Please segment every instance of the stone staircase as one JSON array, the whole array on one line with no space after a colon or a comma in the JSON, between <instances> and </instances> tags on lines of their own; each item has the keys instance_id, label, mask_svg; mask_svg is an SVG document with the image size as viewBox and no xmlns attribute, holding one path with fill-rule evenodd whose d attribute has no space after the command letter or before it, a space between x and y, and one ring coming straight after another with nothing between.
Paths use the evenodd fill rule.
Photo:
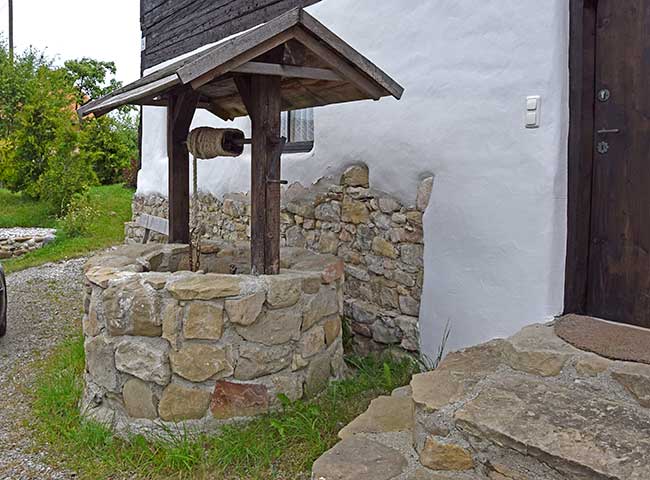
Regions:
<instances>
[{"instance_id":1,"label":"stone staircase","mask_svg":"<svg viewBox=\"0 0 650 480\"><path fill-rule=\"evenodd\" d=\"M414 376L410 386L374 400L368 410L339 432L341 442L314 463L313 480L650 480L650 388L650 365L612 360L574 348L556 335L554 324L529 326L510 339L498 340L449 355L438 370Z\"/></svg>"}]
</instances>

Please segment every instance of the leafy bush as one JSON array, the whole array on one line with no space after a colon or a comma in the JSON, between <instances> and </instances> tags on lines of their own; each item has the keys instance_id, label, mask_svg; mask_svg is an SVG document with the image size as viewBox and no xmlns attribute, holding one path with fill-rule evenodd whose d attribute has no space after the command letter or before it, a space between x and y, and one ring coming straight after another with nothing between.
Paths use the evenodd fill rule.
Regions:
<instances>
[{"instance_id":1,"label":"leafy bush","mask_svg":"<svg viewBox=\"0 0 650 480\"><path fill-rule=\"evenodd\" d=\"M59 224L68 237L75 237L87 234L93 219L98 213L92 205L88 193L82 194L76 193L72 198L67 207L67 212L60 220Z\"/></svg>"},{"instance_id":2,"label":"leafy bush","mask_svg":"<svg viewBox=\"0 0 650 480\"><path fill-rule=\"evenodd\" d=\"M119 85L115 80L106 78L116 72L114 63L84 59L65 62L65 67L57 67L43 55L33 50L17 55L12 64L5 46L0 39L0 185L14 192L22 192L33 198L47 201L55 215L64 214L74 195L80 193L97 184L113 184L122 180L122 172L137 153L137 132L134 119L128 110L96 119L92 118L80 124L75 109L90 98L102 95Z\"/></svg>"}]
</instances>

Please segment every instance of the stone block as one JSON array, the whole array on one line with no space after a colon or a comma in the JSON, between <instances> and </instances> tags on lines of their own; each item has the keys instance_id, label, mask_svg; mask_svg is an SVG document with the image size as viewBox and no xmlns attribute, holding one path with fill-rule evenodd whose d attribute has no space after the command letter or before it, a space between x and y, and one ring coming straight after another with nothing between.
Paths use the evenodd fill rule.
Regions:
<instances>
[{"instance_id":1,"label":"stone block","mask_svg":"<svg viewBox=\"0 0 650 480\"><path fill-rule=\"evenodd\" d=\"M290 307L296 304L302 295L302 277L290 274L284 274L280 275L263 277L268 284L268 288L266 300L270 307L274 309L278 309Z\"/></svg>"},{"instance_id":2,"label":"stone block","mask_svg":"<svg viewBox=\"0 0 650 480\"><path fill-rule=\"evenodd\" d=\"M166 339L176 349L178 345L181 325L184 309L174 300L168 300L163 305L161 309L162 321L162 338Z\"/></svg>"},{"instance_id":3,"label":"stone block","mask_svg":"<svg viewBox=\"0 0 650 480\"><path fill-rule=\"evenodd\" d=\"M169 281L167 287L170 293L178 300L212 300L239 295L241 291L241 278L233 275L211 274L193 275Z\"/></svg>"},{"instance_id":4,"label":"stone block","mask_svg":"<svg viewBox=\"0 0 650 480\"><path fill-rule=\"evenodd\" d=\"M343 222L355 224L364 224L368 223L370 217L370 213L365 203L360 201L350 199L346 196L342 205L342 214L341 218Z\"/></svg>"},{"instance_id":5,"label":"stone block","mask_svg":"<svg viewBox=\"0 0 650 480\"><path fill-rule=\"evenodd\" d=\"M197 388L189 388L174 384L170 384L163 392L159 407L159 414L161 419L165 421L178 422L188 420L194 420L203 418L207 413L211 398L210 392Z\"/></svg>"},{"instance_id":6,"label":"stone block","mask_svg":"<svg viewBox=\"0 0 650 480\"><path fill-rule=\"evenodd\" d=\"M378 200L378 206L381 212L388 214L389 213L391 214L400 210L401 208L401 204L393 198L387 197L380 197Z\"/></svg>"},{"instance_id":7,"label":"stone block","mask_svg":"<svg viewBox=\"0 0 650 480\"><path fill-rule=\"evenodd\" d=\"M342 441L318 459L313 465L312 478L319 480L392 480L401 477L408 465L406 458L398 451L366 438L355 436Z\"/></svg>"},{"instance_id":8,"label":"stone block","mask_svg":"<svg viewBox=\"0 0 650 480\"><path fill-rule=\"evenodd\" d=\"M328 347L337 340L341 336L342 326L341 318L339 315L335 315L324 322L323 326L325 334L325 340Z\"/></svg>"},{"instance_id":9,"label":"stone block","mask_svg":"<svg viewBox=\"0 0 650 480\"><path fill-rule=\"evenodd\" d=\"M342 175L340 180L340 184L344 186L351 187L358 187L369 188L369 168L365 165L355 165L346 169Z\"/></svg>"},{"instance_id":10,"label":"stone block","mask_svg":"<svg viewBox=\"0 0 650 480\"><path fill-rule=\"evenodd\" d=\"M575 478L586 479L607 478L632 480L649 478L650 468L646 453L649 445L646 432L650 430L650 418L646 410L634 404L606 398L603 391L590 388L577 388L575 383L566 384L516 375L506 375L499 378L497 383L482 389L480 393L455 412L456 426L466 433L473 435L478 434L486 441L531 454L537 459L547 465L561 478Z\"/></svg>"},{"instance_id":11,"label":"stone block","mask_svg":"<svg viewBox=\"0 0 650 480\"><path fill-rule=\"evenodd\" d=\"M325 332L322 326L316 326L303 333L298 346L300 352L303 358L309 358L321 352L326 347L325 338Z\"/></svg>"},{"instance_id":12,"label":"stone block","mask_svg":"<svg viewBox=\"0 0 650 480\"><path fill-rule=\"evenodd\" d=\"M323 232L320 237L318 245L318 252L325 254L335 254L338 252L339 242L339 237L336 233L332 232Z\"/></svg>"},{"instance_id":13,"label":"stone block","mask_svg":"<svg viewBox=\"0 0 650 480\"><path fill-rule=\"evenodd\" d=\"M285 235L287 242L287 246L305 248L306 246L306 240L304 235L300 226L294 226L287 229Z\"/></svg>"},{"instance_id":14,"label":"stone block","mask_svg":"<svg viewBox=\"0 0 650 480\"><path fill-rule=\"evenodd\" d=\"M399 307L401 312L405 315L416 317L419 315L420 307L420 302L409 296L399 296Z\"/></svg>"},{"instance_id":15,"label":"stone block","mask_svg":"<svg viewBox=\"0 0 650 480\"><path fill-rule=\"evenodd\" d=\"M474 462L469 451L457 445L438 442L438 441L431 437L426 440L424 448L420 454L420 463L426 467L433 470L448 471L465 471L474 468Z\"/></svg>"},{"instance_id":16,"label":"stone block","mask_svg":"<svg viewBox=\"0 0 650 480\"><path fill-rule=\"evenodd\" d=\"M317 294L308 301L303 313L302 324L302 330L304 331L309 329L319 321L325 317L339 313L339 304L338 293L336 289L331 287L329 288L322 288L318 294Z\"/></svg>"},{"instance_id":17,"label":"stone block","mask_svg":"<svg viewBox=\"0 0 650 480\"><path fill-rule=\"evenodd\" d=\"M222 378L231 375L233 371L232 363L228 353L224 348L210 345L198 344L190 344L186 343L179 351L172 350L170 354L171 368L174 373L192 382L203 382L220 373Z\"/></svg>"},{"instance_id":18,"label":"stone block","mask_svg":"<svg viewBox=\"0 0 650 480\"><path fill-rule=\"evenodd\" d=\"M242 337L249 341L266 345L280 345L300 338L300 328L302 321L302 308L298 305L287 309L275 310L271 310L264 312L259 318L257 322L249 326L237 326L236 330Z\"/></svg>"},{"instance_id":19,"label":"stone block","mask_svg":"<svg viewBox=\"0 0 650 480\"><path fill-rule=\"evenodd\" d=\"M374 253L380 256L395 259L399 256L399 252L393 245L393 244L386 240L381 237L376 236L373 240L372 245L372 249Z\"/></svg>"},{"instance_id":20,"label":"stone block","mask_svg":"<svg viewBox=\"0 0 650 480\"><path fill-rule=\"evenodd\" d=\"M424 212L429 204L435 177L431 176L426 178L422 181L418 187L416 201L416 206L419 211Z\"/></svg>"},{"instance_id":21,"label":"stone block","mask_svg":"<svg viewBox=\"0 0 650 480\"><path fill-rule=\"evenodd\" d=\"M329 385L331 370L329 355L324 354L312 359L306 371L306 375L304 389L305 396L308 398L313 398L325 390Z\"/></svg>"},{"instance_id":22,"label":"stone block","mask_svg":"<svg viewBox=\"0 0 650 480\"><path fill-rule=\"evenodd\" d=\"M339 223L341 219L341 205L338 201L329 202L323 203L317 206L315 210L315 218L320 221L334 223Z\"/></svg>"},{"instance_id":23,"label":"stone block","mask_svg":"<svg viewBox=\"0 0 650 480\"><path fill-rule=\"evenodd\" d=\"M115 365L114 352L115 346L102 336L98 336L86 341L85 343L86 363L86 370L95 383L109 391L118 391L118 378Z\"/></svg>"},{"instance_id":24,"label":"stone block","mask_svg":"<svg viewBox=\"0 0 650 480\"><path fill-rule=\"evenodd\" d=\"M213 340L218 340L222 337L224 324L223 315L224 308L222 304L199 302L193 302L189 304L183 326L184 337L188 339Z\"/></svg>"},{"instance_id":25,"label":"stone block","mask_svg":"<svg viewBox=\"0 0 650 480\"><path fill-rule=\"evenodd\" d=\"M271 374L278 372L290 366L293 358L293 347L289 345L285 345L273 347L250 343L245 343L240 346L239 351L239 357L234 375L236 379L248 381Z\"/></svg>"},{"instance_id":26,"label":"stone block","mask_svg":"<svg viewBox=\"0 0 650 480\"><path fill-rule=\"evenodd\" d=\"M143 285L137 277L114 283L105 290L102 296L102 306L105 316L109 335L114 336L132 335L137 336L159 337L162 333L162 322L156 308L156 298L153 288Z\"/></svg>"},{"instance_id":27,"label":"stone block","mask_svg":"<svg viewBox=\"0 0 650 480\"><path fill-rule=\"evenodd\" d=\"M263 292L259 292L242 298L227 300L225 302L225 308L231 323L243 326L248 326L255 323L262 311L263 306L266 300L266 294Z\"/></svg>"},{"instance_id":28,"label":"stone block","mask_svg":"<svg viewBox=\"0 0 650 480\"><path fill-rule=\"evenodd\" d=\"M382 396L372 401L368 409L340 431L338 435L340 439L344 440L359 433L368 434L392 432L409 431L413 428L413 405L410 396Z\"/></svg>"},{"instance_id":29,"label":"stone block","mask_svg":"<svg viewBox=\"0 0 650 480\"><path fill-rule=\"evenodd\" d=\"M144 381L156 383L163 386L169 383L171 376L171 371L169 365L169 343L165 340L161 338L132 337L125 338L118 343L115 352L115 363L118 370L136 377Z\"/></svg>"},{"instance_id":30,"label":"stone block","mask_svg":"<svg viewBox=\"0 0 650 480\"><path fill-rule=\"evenodd\" d=\"M236 383L224 381L217 381L210 405L210 409L213 416L218 419L228 419L240 417L247 417L262 414L268 412L269 408L269 399L267 387L263 385L253 384Z\"/></svg>"},{"instance_id":31,"label":"stone block","mask_svg":"<svg viewBox=\"0 0 650 480\"><path fill-rule=\"evenodd\" d=\"M122 394L126 411L131 418L141 419L140 418L155 420L158 416L158 400L150 385L138 379L129 379L124 386Z\"/></svg>"},{"instance_id":32,"label":"stone block","mask_svg":"<svg viewBox=\"0 0 650 480\"><path fill-rule=\"evenodd\" d=\"M338 280L343 279L344 275L344 269L345 265L343 261L339 260L334 260L336 261L329 262L323 269L321 276L323 283L328 284L334 283Z\"/></svg>"},{"instance_id":33,"label":"stone block","mask_svg":"<svg viewBox=\"0 0 650 480\"><path fill-rule=\"evenodd\" d=\"M445 406L459 401L469 394L476 385L487 376L495 372L502 363L503 352L508 346L507 341L497 340L486 344L449 354L436 370L420 374L414 376L411 382L414 403L425 413L434 413Z\"/></svg>"},{"instance_id":34,"label":"stone block","mask_svg":"<svg viewBox=\"0 0 650 480\"><path fill-rule=\"evenodd\" d=\"M400 250L401 260L404 264L414 267L423 268L423 261L424 249L423 245L409 244L405 244L400 246Z\"/></svg>"}]
</instances>

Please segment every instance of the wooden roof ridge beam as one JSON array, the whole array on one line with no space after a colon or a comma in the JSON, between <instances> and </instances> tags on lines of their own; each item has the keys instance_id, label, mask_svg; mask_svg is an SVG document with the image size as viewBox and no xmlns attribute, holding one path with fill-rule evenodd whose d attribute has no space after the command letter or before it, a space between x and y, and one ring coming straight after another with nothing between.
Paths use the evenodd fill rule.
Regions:
<instances>
[{"instance_id":1,"label":"wooden roof ridge beam","mask_svg":"<svg viewBox=\"0 0 650 480\"><path fill-rule=\"evenodd\" d=\"M257 74L275 76L279 76L287 78L299 78L316 80L337 81L345 80L337 73L329 69L309 67L289 65L258 62L251 61L233 69L232 72L250 74Z\"/></svg>"}]
</instances>

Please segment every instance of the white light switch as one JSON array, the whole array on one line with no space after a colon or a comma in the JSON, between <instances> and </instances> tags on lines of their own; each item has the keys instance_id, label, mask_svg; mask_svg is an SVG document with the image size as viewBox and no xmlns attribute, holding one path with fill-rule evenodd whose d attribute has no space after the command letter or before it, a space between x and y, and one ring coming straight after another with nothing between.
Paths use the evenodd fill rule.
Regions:
<instances>
[{"instance_id":1,"label":"white light switch","mask_svg":"<svg viewBox=\"0 0 650 480\"><path fill-rule=\"evenodd\" d=\"M535 128L539 128L540 124L541 100L541 96L529 96L526 103L527 107L526 114L526 127L531 129Z\"/></svg>"}]
</instances>

